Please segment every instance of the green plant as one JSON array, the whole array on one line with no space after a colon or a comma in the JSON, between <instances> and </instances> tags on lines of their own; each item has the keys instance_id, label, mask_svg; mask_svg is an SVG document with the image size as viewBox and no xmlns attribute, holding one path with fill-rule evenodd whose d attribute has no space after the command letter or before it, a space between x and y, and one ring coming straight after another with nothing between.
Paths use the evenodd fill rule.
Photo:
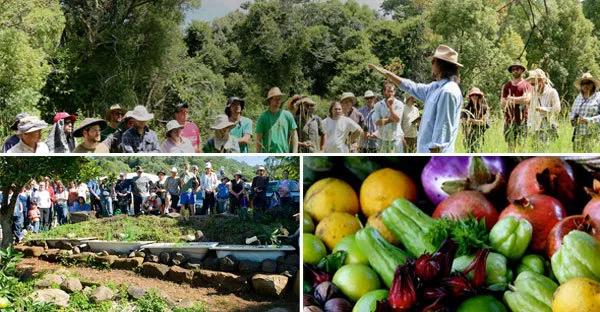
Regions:
<instances>
[{"instance_id":1,"label":"green plant","mask_svg":"<svg viewBox=\"0 0 600 312\"><path fill-rule=\"evenodd\" d=\"M204 303L200 302L196 302L190 307L183 308L179 307L175 307L172 311L175 312L203 312L208 311Z\"/></svg>"},{"instance_id":2,"label":"green plant","mask_svg":"<svg viewBox=\"0 0 600 312\"><path fill-rule=\"evenodd\" d=\"M136 302L136 312L157 312L166 311L168 307L166 301L161 297L154 290L150 290L141 298Z\"/></svg>"},{"instance_id":3,"label":"green plant","mask_svg":"<svg viewBox=\"0 0 600 312\"><path fill-rule=\"evenodd\" d=\"M69 306L67 311L72 312L86 311L103 312L108 312L111 308L113 304L109 301L96 304L90 301L86 294L80 292L76 292L71 294L69 301Z\"/></svg>"},{"instance_id":4,"label":"green plant","mask_svg":"<svg viewBox=\"0 0 600 312\"><path fill-rule=\"evenodd\" d=\"M16 265L20 260L23 255L17 252L11 247L4 249L0 249L0 296L7 297L10 301L19 296L15 294L14 290L18 283L19 283L18 279L14 276L16 269Z\"/></svg>"}]
</instances>

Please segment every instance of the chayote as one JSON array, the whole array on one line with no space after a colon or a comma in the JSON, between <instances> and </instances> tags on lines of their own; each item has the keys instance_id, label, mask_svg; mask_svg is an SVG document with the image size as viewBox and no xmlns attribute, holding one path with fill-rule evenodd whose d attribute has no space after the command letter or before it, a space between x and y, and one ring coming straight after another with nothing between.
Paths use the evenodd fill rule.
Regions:
<instances>
[{"instance_id":1,"label":"chayote","mask_svg":"<svg viewBox=\"0 0 600 312\"><path fill-rule=\"evenodd\" d=\"M518 275L513 285L509 285L509 290L504 293L504 300L513 312L552 312L551 306L552 302L552 297L558 286L554 281L540 274L530 271L524 271Z\"/></svg>"},{"instance_id":2,"label":"chayote","mask_svg":"<svg viewBox=\"0 0 600 312\"><path fill-rule=\"evenodd\" d=\"M575 277L586 277L600 282L600 244L593 236L581 231L575 230L570 232L563 238L562 245L552 257L551 262L552 270L557 279L561 284Z\"/></svg>"},{"instance_id":3,"label":"chayote","mask_svg":"<svg viewBox=\"0 0 600 312\"><path fill-rule=\"evenodd\" d=\"M490 287L493 290L504 290L511 281L513 275L511 270L507 266L507 259L501 254L490 252L486 261L486 285ZM465 255L454 259L452 266L452 271L462 271L474 260L474 256ZM472 272L468 274L471 279L472 276Z\"/></svg>"},{"instance_id":4,"label":"chayote","mask_svg":"<svg viewBox=\"0 0 600 312\"><path fill-rule=\"evenodd\" d=\"M511 216L509 216L498 221L491 230L489 237L491 247L503 255L512 260L519 259L525 252L531 240L532 234L532 226L529 221Z\"/></svg>"}]
</instances>

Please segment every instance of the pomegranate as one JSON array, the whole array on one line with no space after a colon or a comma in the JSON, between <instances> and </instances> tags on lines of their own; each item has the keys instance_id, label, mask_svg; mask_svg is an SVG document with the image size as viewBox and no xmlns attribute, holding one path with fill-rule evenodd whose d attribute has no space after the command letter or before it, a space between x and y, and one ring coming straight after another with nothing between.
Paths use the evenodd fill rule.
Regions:
<instances>
[{"instance_id":1,"label":"pomegranate","mask_svg":"<svg viewBox=\"0 0 600 312\"><path fill-rule=\"evenodd\" d=\"M583 210L583 215L589 215L591 219L597 224L600 224L600 180L594 180L592 188L585 188L587 193L591 196L591 200L587 203Z\"/></svg>"},{"instance_id":2,"label":"pomegranate","mask_svg":"<svg viewBox=\"0 0 600 312\"><path fill-rule=\"evenodd\" d=\"M477 191L461 191L451 195L440 203L432 214L433 218L440 218L444 217L461 219L466 218L472 215L478 220L485 218L486 225L489 231L498 220L498 213L492 203L481 193Z\"/></svg>"},{"instance_id":3,"label":"pomegranate","mask_svg":"<svg viewBox=\"0 0 600 312\"><path fill-rule=\"evenodd\" d=\"M557 223L551 230L547 239L547 254L549 258L561 247L563 237L573 230L577 230L585 232L596 238L598 240L600 240L600 229L597 224L592 220L591 220L589 215L574 215L566 218Z\"/></svg>"},{"instance_id":4,"label":"pomegranate","mask_svg":"<svg viewBox=\"0 0 600 312\"><path fill-rule=\"evenodd\" d=\"M499 219L509 216L526 219L530 222L533 228L532 240L530 246L533 251L540 252L545 251L548 235L554 225L566 217L566 213L561 203L556 199L548 195L537 194L515 200L506 208L501 212Z\"/></svg>"},{"instance_id":5,"label":"pomegranate","mask_svg":"<svg viewBox=\"0 0 600 312\"><path fill-rule=\"evenodd\" d=\"M556 198L565 206L571 204L575 197L575 182L573 170L569 164L557 157L533 157L520 162L511 173L509 179L507 189L507 195L509 202L536 194L542 194L549 195Z\"/></svg>"}]
</instances>

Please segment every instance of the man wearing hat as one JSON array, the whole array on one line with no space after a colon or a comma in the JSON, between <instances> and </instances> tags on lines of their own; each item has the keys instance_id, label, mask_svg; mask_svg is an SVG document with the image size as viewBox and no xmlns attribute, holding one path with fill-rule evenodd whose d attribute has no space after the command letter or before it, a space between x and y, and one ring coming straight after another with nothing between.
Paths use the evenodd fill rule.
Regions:
<instances>
[{"instance_id":1,"label":"man wearing hat","mask_svg":"<svg viewBox=\"0 0 600 312\"><path fill-rule=\"evenodd\" d=\"M299 129L299 140L298 144L300 153L313 153L322 151L325 143L325 133L323 120L315 114L315 109L316 103L309 97L302 97L292 106L291 111L294 116L295 121Z\"/></svg>"},{"instance_id":2,"label":"man wearing hat","mask_svg":"<svg viewBox=\"0 0 600 312\"><path fill-rule=\"evenodd\" d=\"M122 145L121 145L123 133L134 126L135 120L132 118L131 111L127 111L118 126L116 131L113 133L108 135L106 139L102 141L109 149L111 153L122 153Z\"/></svg>"},{"instance_id":3,"label":"man wearing hat","mask_svg":"<svg viewBox=\"0 0 600 312\"><path fill-rule=\"evenodd\" d=\"M375 104L374 111L371 117L378 127L380 143L379 151L385 153L403 153L404 137L404 132L402 128L402 119L404 112L404 103L395 97L396 92L396 88L394 84L390 82L385 82L383 91L384 99Z\"/></svg>"},{"instance_id":4,"label":"man wearing hat","mask_svg":"<svg viewBox=\"0 0 600 312\"><path fill-rule=\"evenodd\" d=\"M298 139L297 126L291 113L285 110L281 110L281 99L283 94L278 87L274 87L269 90L267 97L268 110L261 114L257 122L256 131L257 153L298 153Z\"/></svg>"},{"instance_id":5,"label":"man wearing hat","mask_svg":"<svg viewBox=\"0 0 600 312\"><path fill-rule=\"evenodd\" d=\"M248 146L253 135L253 124L252 120L242 115L245 107L245 100L241 98L233 96L229 98L225 109L225 113L228 117L230 122L235 123L235 125L230 131L230 135L237 139L239 147L241 153L248 153Z\"/></svg>"},{"instance_id":6,"label":"man wearing hat","mask_svg":"<svg viewBox=\"0 0 600 312\"><path fill-rule=\"evenodd\" d=\"M146 200L150 194L150 185L151 181L147 176L143 175L143 170L141 166L137 166L136 171L137 175L132 178L132 190L134 202L134 213L136 216L141 214L141 206Z\"/></svg>"},{"instance_id":7,"label":"man wearing hat","mask_svg":"<svg viewBox=\"0 0 600 312\"><path fill-rule=\"evenodd\" d=\"M182 180L178 175L178 171L176 167L172 167L170 172L170 176L166 180L166 187L168 195L168 199L170 196L170 208L174 211L179 212L179 202L180 194L182 190Z\"/></svg>"},{"instance_id":8,"label":"man wearing hat","mask_svg":"<svg viewBox=\"0 0 600 312\"><path fill-rule=\"evenodd\" d=\"M579 93L575 101L569 114L569 118L574 128L572 138L574 151L580 153L590 152L594 147L598 146L600 134L600 80L596 79L591 73L584 73L581 78L577 79L575 85Z\"/></svg>"},{"instance_id":9,"label":"man wearing hat","mask_svg":"<svg viewBox=\"0 0 600 312\"><path fill-rule=\"evenodd\" d=\"M483 92L478 87L473 87L469 92L467 96L467 103L462 112L461 119L463 124L464 138L463 136L464 145L469 153L476 153L481 152L480 148L484 143L484 134L488 127L489 108Z\"/></svg>"},{"instance_id":10,"label":"man wearing hat","mask_svg":"<svg viewBox=\"0 0 600 312\"><path fill-rule=\"evenodd\" d=\"M123 133L121 145L123 153L143 153L160 152L160 145L156 133L147 126L147 122L154 118L154 114L148 112L145 106L137 105L131 113L131 117L135 120L134 126Z\"/></svg>"},{"instance_id":11,"label":"man wearing hat","mask_svg":"<svg viewBox=\"0 0 600 312\"><path fill-rule=\"evenodd\" d=\"M117 131L119 127L119 125L122 120L126 110L121 107L120 104L111 105L106 114L107 127L102 130L101 135L101 140L104 141L111 134Z\"/></svg>"},{"instance_id":12,"label":"man wearing hat","mask_svg":"<svg viewBox=\"0 0 600 312\"><path fill-rule=\"evenodd\" d=\"M195 151L194 147L189 139L181 136L184 127L176 120L172 120L167 123L166 128L166 138L161 145L161 152L166 153L194 153Z\"/></svg>"},{"instance_id":13,"label":"man wearing hat","mask_svg":"<svg viewBox=\"0 0 600 312\"><path fill-rule=\"evenodd\" d=\"M43 129L47 128L48 124L37 117L33 116L28 116L21 119L17 127L17 134L19 137L19 142L8 150L7 153L24 153L47 154L49 153L49 147L43 142L41 142L42 130Z\"/></svg>"},{"instance_id":14,"label":"man wearing hat","mask_svg":"<svg viewBox=\"0 0 600 312\"><path fill-rule=\"evenodd\" d=\"M529 101L527 94L532 87L523 77L526 68L519 62L515 62L508 67L508 71L512 76L511 80L504 84L502 91L501 105L504 112L504 132L505 140L508 145L509 152L514 152L517 145L523 143L527 133L527 105Z\"/></svg>"},{"instance_id":15,"label":"man wearing hat","mask_svg":"<svg viewBox=\"0 0 600 312\"><path fill-rule=\"evenodd\" d=\"M128 214L129 208L131 204L131 198L132 194L131 183L126 178L126 172L121 172L118 180L115 186L115 190L117 198L117 209L119 209L120 213L124 214Z\"/></svg>"},{"instance_id":16,"label":"man wearing hat","mask_svg":"<svg viewBox=\"0 0 600 312\"><path fill-rule=\"evenodd\" d=\"M377 97L373 91L367 90L364 95L365 102L365 106L359 109L359 112L363 115L365 124L363 129L364 131L364 137L361 143L360 151L363 153L377 153L379 145L379 141L377 135L377 126L372 118L372 115L374 111L373 109L377 101Z\"/></svg>"},{"instance_id":17,"label":"man wearing hat","mask_svg":"<svg viewBox=\"0 0 600 312\"><path fill-rule=\"evenodd\" d=\"M182 127L181 132L181 137L188 139L191 143L193 147L195 152L200 152L201 140L199 127L193 122L188 120L189 118L189 108L188 103L180 99L175 107L174 118Z\"/></svg>"},{"instance_id":18,"label":"man wearing hat","mask_svg":"<svg viewBox=\"0 0 600 312\"><path fill-rule=\"evenodd\" d=\"M560 99L557 91L552 87L551 83L546 74L542 69L536 69L529 72L527 80L533 86L529 93L530 100L527 113L528 116L527 123L529 133L534 133L539 140L534 141L543 145L547 144L549 140L558 138L558 122L556 117L560 112L561 108Z\"/></svg>"},{"instance_id":19,"label":"man wearing hat","mask_svg":"<svg viewBox=\"0 0 600 312\"><path fill-rule=\"evenodd\" d=\"M228 116L223 114L219 114L216 118L212 125L211 124L211 129L214 130L214 136L207 141L203 148L203 152L208 153L240 153L240 146L236 138L230 135L230 131L236 124L230 121Z\"/></svg>"},{"instance_id":20,"label":"man wearing hat","mask_svg":"<svg viewBox=\"0 0 600 312\"><path fill-rule=\"evenodd\" d=\"M203 202L202 209L200 213L202 215L213 213L215 213L214 208L215 210L216 201L215 192L219 184L218 178L216 174L213 170L210 162L205 163L205 171L202 175L200 179L200 189L203 193Z\"/></svg>"},{"instance_id":21,"label":"man wearing hat","mask_svg":"<svg viewBox=\"0 0 600 312\"><path fill-rule=\"evenodd\" d=\"M182 185L180 197L180 202L183 208L188 210L190 215L195 215L195 193L199 190L200 186L200 182L197 175L198 171L198 168L195 164L192 168L192 171L190 171L190 165L185 163L184 171L181 175L181 183Z\"/></svg>"},{"instance_id":22,"label":"man wearing hat","mask_svg":"<svg viewBox=\"0 0 600 312\"><path fill-rule=\"evenodd\" d=\"M73 135L73 125L77 119L77 115L72 115L66 112L57 112L53 119L53 127L46 141L49 148L52 153L66 153L73 152L76 146L75 138Z\"/></svg>"},{"instance_id":23,"label":"man wearing hat","mask_svg":"<svg viewBox=\"0 0 600 312\"><path fill-rule=\"evenodd\" d=\"M416 151L418 133L419 123L421 116L418 108L415 104L416 98L410 95L405 98L404 104L405 103L402 120L402 128L404 132L404 139L405 143L404 150L405 153L415 153Z\"/></svg>"},{"instance_id":24,"label":"man wearing hat","mask_svg":"<svg viewBox=\"0 0 600 312\"><path fill-rule=\"evenodd\" d=\"M10 130L16 131L14 135L8 138L4 143L2 152L5 153L15 145L19 143L19 137L16 133L18 129L18 125L21 119L22 119L29 116L30 115L26 112L22 112L18 114L17 114L13 123L10 127Z\"/></svg>"},{"instance_id":25,"label":"man wearing hat","mask_svg":"<svg viewBox=\"0 0 600 312\"><path fill-rule=\"evenodd\" d=\"M83 137L82 142L75 148L74 153L109 153L108 147L104 144L100 142L102 129L106 127L107 123L103 119L86 118L81 124L73 133L73 137Z\"/></svg>"},{"instance_id":26,"label":"man wearing hat","mask_svg":"<svg viewBox=\"0 0 600 312\"><path fill-rule=\"evenodd\" d=\"M254 218L256 220L259 214L263 213L268 207L266 192L268 187L269 179L266 173L266 170L264 166L259 166L257 169L257 175L252 179L251 189L253 194L253 198Z\"/></svg>"},{"instance_id":27,"label":"man wearing hat","mask_svg":"<svg viewBox=\"0 0 600 312\"><path fill-rule=\"evenodd\" d=\"M417 153L452 153L458 133L461 110L463 99L459 84L459 70L462 66L458 61L458 53L449 47L441 44L436 50L432 59L432 76L436 80L428 84L418 84L408 79L399 77L388 70L372 64L368 65L382 74L400 88L424 103L424 109L419 131L417 146Z\"/></svg>"},{"instance_id":28,"label":"man wearing hat","mask_svg":"<svg viewBox=\"0 0 600 312\"><path fill-rule=\"evenodd\" d=\"M365 118L361 112L355 107L356 99L355 95L351 92L344 92L341 96L340 101L342 108L344 116L345 116L351 119L359 125L361 129L365 129ZM358 146L351 146L350 151L355 153L358 149Z\"/></svg>"}]
</instances>

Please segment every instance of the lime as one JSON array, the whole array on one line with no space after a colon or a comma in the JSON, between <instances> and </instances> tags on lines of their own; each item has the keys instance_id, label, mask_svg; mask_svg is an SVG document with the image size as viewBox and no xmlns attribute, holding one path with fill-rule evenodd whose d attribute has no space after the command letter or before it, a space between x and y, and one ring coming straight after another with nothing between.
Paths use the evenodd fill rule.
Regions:
<instances>
[{"instance_id":1,"label":"lime","mask_svg":"<svg viewBox=\"0 0 600 312\"><path fill-rule=\"evenodd\" d=\"M357 302L352 311L353 312L374 312L376 308L377 302L387 298L388 296L388 290L382 289L377 289L379 290L374 290L367 293L360 298Z\"/></svg>"},{"instance_id":2,"label":"lime","mask_svg":"<svg viewBox=\"0 0 600 312\"><path fill-rule=\"evenodd\" d=\"M507 312L507 308L499 301L494 297L490 295L483 295L470 298L466 300L458 307L457 312Z\"/></svg>"},{"instance_id":3,"label":"lime","mask_svg":"<svg viewBox=\"0 0 600 312\"><path fill-rule=\"evenodd\" d=\"M327 255L327 251L325 246L321 240L312 234L304 233L303 236L303 259L304 263L316 265L321 259Z\"/></svg>"},{"instance_id":4,"label":"lime","mask_svg":"<svg viewBox=\"0 0 600 312\"><path fill-rule=\"evenodd\" d=\"M381 284L378 276L376 272L372 270L369 266L361 264L348 264L341 267L335 274L332 281L342 292L345 295L354 302L358 300L364 295L369 292L380 288Z\"/></svg>"},{"instance_id":5,"label":"lime","mask_svg":"<svg viewBox=\"0 0 600 312\"><path fill-rule=\"evenodd\" d=\"M333 250L333 253L340 251L345 251L347 254L345 264L369 264L367 256L362 252L357 243L355 239L355 233L344 238L337 244Z\"/></svg>"},{"instance_id":6,"label":"lime","mask_svg":"<svg viewBox=\"0 0 600 312\"><path fill-rule=\"evenodd\" d=\"M303 232L306 233L314 233L315 227L314 223L310 215L306 212L304 212L303 215Z\"/></svg>"}]
</instances>

